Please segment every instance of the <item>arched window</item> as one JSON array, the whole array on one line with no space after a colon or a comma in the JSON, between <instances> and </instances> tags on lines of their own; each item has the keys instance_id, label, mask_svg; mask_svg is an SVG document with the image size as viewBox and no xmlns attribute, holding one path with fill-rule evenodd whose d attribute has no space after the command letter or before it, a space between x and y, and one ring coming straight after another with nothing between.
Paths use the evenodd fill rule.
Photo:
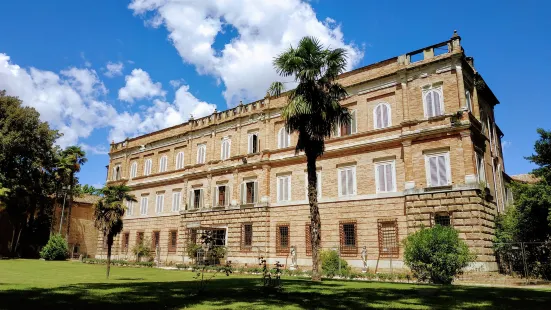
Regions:
<instances>
[{"instance_id":1,"label":"arched window","mask_svg":"<svg viewBox=\"0 0 551 310\"><path fill-rule=\"evenodd\" d=\"M423 96L425 115L427 118L443 115L444 113L443 101L442 94L442 87L437 87L439 88L434 88L426 90Z\"/></svg>"},{"instance_id":2,"label":"arched window","mask_svg":"<svg viewBox=\"0 0 551 310\"><path fill-rule=\"evenodd\" d=\"M120 180L121 173L121 169L120 165L118 165L113 168L113 180Z\"/></svg>"},{"instance_id":3,"label":"arched window","mask_svg":"<svg viewBox=\"0 0 551 310\"><path fill-rule=\"evenodd\" d=\"M159 172L165 172L167 169L167 156L165 155L160 158L159 165Z\"/></svg>"},{"instance_id":4,"label":"arched window","mask_svg":"<svg viewBox=\"0 0 551 310\"><path fill-rule=\"evenodd\" d=\"M137 175L137 162L133 162L131 165L130 174L130 178L135 178Z\"/></svg>"},{"instance_id":5,"label":"arched window","mask_svg":"<svg viewBox=\"0 0 551 310\"><path fill-rule=\"evenodd\" d=\"M387 103L379 103L374 109L374 128L377 129L385 128L391 126L391 109L389 104Z\"/></svg>"},{"instance_id":6,"label":"arched window","mask_svg":"<svg viewBox=\"0 0 551 310\"><path fill-rule=\"evenodd\" d=\"M144 175L147 176L151 174L152 161L151 159L147 159L145 162L144 167Z\"/></svg>"},{"instance_id":7,"label":"arched window","mask_svg":"<svg viewBox=\"0 0 551 310\"><path fill-rule=\"evenodd\" d=\"M176 169L180 169L184 168L184 152L179 152L176 157Z\"/></svg>"},{"instance_id":8,"label":"arched window","mask_svg":"<svg viewBox=\"0 0 551 310\"><path fill-rule=\"evenodd\" d=\"M221 145L221 160L226 160L230 158L231 142L230 138L226 137L225 136L222 140Z\"/></svg>"},{"instance_id":9,"label":"arched window","mask_svg":"<svg viewBox=\"0 0 551 310\"><path fill-rule=\"evenodd\" d=\"M199 146L198 144L197 155L197 164L204 164L206 159L206 145L204 144L200 144Z\"/></svg>"},{"instance_id":10,"label":"arched window","mask_svg":"<svg viewBox=\"0 0 551 310\"><path fill-rule=\"evenodd\" d=\"M285 127L283 127L279 130L278 135L278 148L284 148L289 147L290 143L290 135L288 131L287 131Z\"/></svg>"}]
</instances>

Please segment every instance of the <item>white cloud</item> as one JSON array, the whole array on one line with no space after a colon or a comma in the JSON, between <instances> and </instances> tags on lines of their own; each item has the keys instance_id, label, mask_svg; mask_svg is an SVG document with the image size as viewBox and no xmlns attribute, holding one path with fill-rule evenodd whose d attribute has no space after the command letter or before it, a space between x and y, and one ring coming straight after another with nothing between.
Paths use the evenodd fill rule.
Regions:
<instances>
[{"instance_id":1,"label":"white cloud","mask_svg":"<svg viewBox=\"0 0 551 310\"><path fill-rule=\"evenodd\" d=\"M173 88L177 88L183 83L185 83L185 80L183 79L178 79L176 80L170 80L170 84Z\"/></svg>"},{"instance_id":2,"label":"white cloud","mask_svg":"<svg viewBox=\"0 0 551 310\"><path fill-rule=\"evenodd\" d=\"M193 64L199 73L212 75L223 82L225 86L224 96L229 106L235 105L240 100L250 101L264 96L271 82L281 79L274 70L272 64L273 58L291 45L296 45L301 38L308 35L317 37L325 46L333 48L341 47L347 50L349 57L348 69L356 65L363 56L363 52L354 44L345 42L340 26L332 18L327 18L323 21L318 20L310 4L299 0L262 1L258 0L239 0L228 2L224 1L208 0L193 3L179 0L135 0L128 6L136 14L144 16L147 25L157 27L164 25L169 32L169 37L185 62ZM213 46L218 34L224 32L227 27L234 27L239 33L218 52Z\"/></svg>"},{"instance_id":3,"label":"white cloud","mask_svg":"<svg viewBox=\"0 0 551 310\"><path fill-rule=\"evenodd\" d=\"M102 145L99 145L93 146L83 143L79 144L82 150L89 154L104 155L108 154L109 150L106 146Z\"/></svg>"},{"instance_id":4,"label":"white cloud","mask_svg":"<svg viewBox=\"0 0 551 310\"><path fill-rule=\"evenodd\" d=\"M122 71L124 67L123 63L121 62L114 63L112 62L108 62L106 65L105 70L107 71L103 74L106 75L108 77L113 77L122 75Z\"/></svg>"},{"instance_id":5,"label":"white cloud","mask_svg":"<svg viewBox=\"0 0 551 310\"><path fill-rule=\"evenodd\" d=\"M507 140L503 140L502 143L502 148L504 149L508 148L512 146L512 142Z\"/></svg>"},{"instance_id":6,"label":"white cloud","mask_svg":"<svg viewBox=\"0 0 551 310\"><path fill-rule=\"evenodd\" d=\"M104 85L100 80L95 70L89 69L80 69L73 67L66 70L62 70L60 73L67 78L69 84L80 92L84 96L94 95L101 94L106 94L107 90Z\"/></svg>"},{"instance_id":7,"label":"white cloud","mask_svg":"<svg viewBox=\"0 0 551 310\"><path fill-rule=\"evenodd\" d=\"M141 69L133 69L130 75L125 76L126 85L118 91L118 98L123 101L126 101L132 103L136 99L149 99L155 97L164 97L166 93L162 88L162 84L159 82L153 83L148 73Z\"/></svg>"}]
</instances>

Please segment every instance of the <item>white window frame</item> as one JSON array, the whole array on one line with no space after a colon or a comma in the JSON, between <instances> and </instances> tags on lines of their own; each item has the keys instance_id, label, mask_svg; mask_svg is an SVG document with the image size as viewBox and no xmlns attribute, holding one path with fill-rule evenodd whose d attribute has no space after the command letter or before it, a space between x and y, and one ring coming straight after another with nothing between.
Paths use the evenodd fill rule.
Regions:
<instances>
[{"instance_id":1,"label":"white window frame","mask_svg":"<svg viewBox=\"0 0 551 310\"><path fill-rule=\"evenodd\" d=\"M133 161L135 162L132 162L130 172L130 177L131 179L137 177L137 162Z\"/></svg>"},{"instance_id":2,"label":"white window frame","mask_svg":"<svg viewBox=\"0 0 551 310\"><path fill-rule=\"evenodd\" d=\"M155 210L156 214L160 214L163 213L164 207L164 198L165 194L163 193L157 193L156 195L155 206Z\"/></svg>"},{"instance_id":3,"label":"white window frame","mask_svg":"<svg viewBox=\"0 0 551 310\"><path fill-rule=\"evenodd\" d=\"M483 183L486 184L485 163L484 154L479 152L475 152L477 173L477 176L479 183Z\"/></svg>"},{"instance_id":4,"label":"white window frame","mask_svg":"<svg viewBox=\"0 0 551 310\"><path fill-rule=\"evenodd\" d=\"M230 158L231 150L231 139L228 137L223 137L221 143L221 160L226 160Z\"/></svg>"},{"instance_id":5,"label":"white window frame","mask_svg":"<svg viewBox=\"0 0 551 310\"><path fill-rule=\"evenodd\" d=\"M357 132L357 116L356 109L352 109L354 110L350 110L351 119L350 121L351 131L350 135L356 134ZM341 137L342 135L341 130L341 126L339 123L337 127L336 137Z\"/></svg>"},{"instance_id":6,"label":"white window frame","mask_svg":"<svg viewBox=\"0 0 551 310\"><path fill-rule=\"evenodd\" d=\"M373 112L373 123L374 129L379 129L386 128L392 126L392 110L390 104L389 104L385 102L381 102L374 107ZM382 114L381 116L381 126L378 126L379 115L377 114L377 110L379 107L383 110L383 108L387 110L388 114L387 125L383 124ZM381 110L381 113L383 113L382 110Z\"/></svg>"},{"instance_id":7,"label":"white window frame","mask_svg":"<svg viewBox=\"0 0 551 310\"><path fill-rule=\"evenodd\" d=\"M427 88L423 89L422 94L422 98L425 118L429 118L434 117L445 115L443 89L442 85L439 85L439 86ZM429 93L435 93L439 95L439 99L440 107L441 114L437 115L430 115L429 117L428 108L428 104L426 98ZM434 100L431 100L431 104L433 104Z\"/></svg>"},{"instance_id":8,"label":"white window frame","mask_svg":"<svg viewBox=\"0 0 551 310\"><path fill-rule=\"evenodd\" d=\"M112 180L115 181L120 180L121 178L121 166L122 165L118 164L113 167L113 171ZM118 168L118 173L117 171Z\"/></svg>"},{"instance_id":9,"label":"white window frame","mask_svg":"<svg viewBox=\"0 0 551 310\"><path fill-rule=\"evenodd\" d=\"M466 107L469 112L472 112L472 102L471 95L469 90L466 90L465 93L466 100L465 101Z\"/></svg>"},{"instance_id":10,"label":"white window frame","mask_svg":"<svg viewBox=\"0 0 551 310\"><path fill-rule=\"evenodd\" d=\"M376 189L376 193L385 193L396 192L396 173L395 160L390 160L392 161L384 161L376 162L374 166L375 178ZM382 191L380 181L379 179L378 170L380 166L387 166L385 165L390 165L391 167L392 187L390 190L386 188ZM385 182L385 187L387 182L386 177L386 173L384 174Z\"/></svg>"},{"instance_id":11,"label":"white window frame","mask_svg":"<svg viewBox=\"0 0 551 310\"><path fill-rule=\"evenodd\" d=\"M141 197L140 210L140 215L147 215L148 211L148 196L143 196Z\"/></svg>"},{"instance_id":12,"label":"white window frame","mask_svg":"<svg viewBox=\"0 0 551 310\"><path fill-rule=\"evenodd\" d=\"M318 200L321 199L322 195L322 174L320 170L316 171L317 177L317 196ZM308 174L306 171L304 175L305 183L305 195L307 201L308 199Z\"/></svg>"},{"instance_id":13,"label":"white window frame","mask_svg":"<svg viewBox=\"0 0 551 310\"><path fill-rule=\"evenodd\" d=\"M259 133L257 132L250 132L252 133L248 133L248 154L252 154L257 153L260 151L259 138ZM253 136L256 136L256 145L257 149L254 153L253 150Z\"/></svg>"},{"instance_id":14,"label":"white window frame","mask_svg":"<svg viewBox=\"0 0 551 310\"><path fill-rule=\"evenodd\" d=\"M230 205L230 188L229 184L221 184L215 186L213 192L214 193L213 198L213 207L226 207ZM225 198L225 203L224 205L220 205L218 204L219 188L221 187L226 187Z\"/></svg>"},{"instance_id":15,"label":"white window frame","mask_svg":"<svg viewBox=\"0 0 551 310\"><path fill-rule=\"evenodd\" d=\"M291 142L291 137L290 133L286 130L285 126L284 126L280 128L278 132L278 148L286 148L290 146Z\"/></svg>"},{"instance_id":16,"label":"white window frame","mask_svg":"<svg viewBox=\"0 0 551 310\"><path fill-rule=\"evenodd\" d=\"M242 182L240 188L241 186L241 204L255 204L259 201L258 197L259 195L258 182L257 180L246 180ZM253 201L251 202L247 202L246 198L247 194L246 189L246 184L248 183L253 183L253 189L254 193L253 196Z\"/></svg>"},{"instance_id":17,"label":"white window frame","mask_svg":"<svg viewBox=\"0 0 551 310\"><path fill-rule=\"evenodd\" d=\"M340 167L337 169L338 185L338 196L341 197L348 197L357 195L357 183L356 166L348 166L344 167ZM347 185L347 194L342 194L343 186L341 178L341 172L343 171L347 171L350 170L352 175L352 180L353 186L352 193L348 192L349 190Z\"/></svg>"},{"instance_id":18,"label":"white window frame","mask_svg":"<svg viewBox=\"0 0 551 310\"><path fill-rule=\"evenodd\" d=\"M144 176L149 176L151 174L152 166L152 159L150 158L148 159L146 159L144 165Z\"/></svg>"},{"instance_id":19,"label":"white window frame","mask_svg":"<svg viewBox=\"0 0 551 310\"><path fill-rule=\"evenodd\" d=\"M277 190L276 189L277 196L276 198L277 202L288 202L292 200L291 197L292 189L291 174L287 174L285 175L277 176L276 180L277 182L276 186ZM281 187L287 187L287 192L285 196L284 188Z\"/></svg>"},{"instance_id":20,"label":"white window frame","mask_svg":"<svg viewBox=\"0 0 551 310\"><path fill-rule=\"evenodd\" d=\"M181 195L181 191L173 191L172 196L172 212L176 212L180 211L180 205Z\"/></svg>"},{"instance_id":21,"label":"white window frame","mask_svg":"<svg viewBox=\"0 0 551 310\"><path fill-rule=\"evenodd\" d=\"M134 212L133 213L134 209L134 201L127 201L127 211L126 215L131 216L132 216Z\"/></svg>"},{"instance_id":22,"label":"white window frame","mask_svg":"<svg viewBox=\"0 0 551 310\"><path fill-rule=\"evenodd\" d=\"M195 210L202 209L204 205L204 192L203 188L191 188L189 192L189 196L188 201L189 201L188 210ZM200 202L199 200L199 205L196 209L195 206L195 190L199 190L200 192L199 196Z\"/></svg>"},{"instance_id":23,"label":"white window frame","mask_svg":"<svg viewBox=\"0 0 551 310\"><path fill-rule=\"evenodd\" d=\"M206 158L206 144L199 144L197 147L197 154L196 163L199 164L205 164Z\"/></svg>"},{"instance_id":24,"label":"white window frame","mask_svg":"<svg viewBox=\"0 0 551 310\"><path fill-rule=\"evenodd\" d=\"M166 172L167 170L168 159L166 155L163 155L159 160L159 173Z\"/></svg>"},{"instance_id":25,"label":"white window frame","mask_svg":"<svg viewBox=\"0 0 551 310\"><path fill-rule=\"evenodd\" d=\"M440 152L438 153L433 153L425 154L425 164L426 176L427 186L430 187L447 186L451 185L452 181L451 174L450 155L449 152ZM438 157L440 156L444 156L445 160L446 170L447 184L435 184L437 185L432 184L431 180L431 176L429 159L433 157ZM437 170L437 175L439 175L438 171Z\"/></svg>"},{"instance_id":26,"label":"white window frame","mask_svg":"<svg viewBox=\"0 0 551 310\"><path fill-rule=\"evenodd\" d=\"M178 153L176 156L175 163L175 168L176 170L183 169L185 165L185 161L184 163L185 157L183 156L185 156L183 151L179 152Z\"/></svg>"}]
</instances>

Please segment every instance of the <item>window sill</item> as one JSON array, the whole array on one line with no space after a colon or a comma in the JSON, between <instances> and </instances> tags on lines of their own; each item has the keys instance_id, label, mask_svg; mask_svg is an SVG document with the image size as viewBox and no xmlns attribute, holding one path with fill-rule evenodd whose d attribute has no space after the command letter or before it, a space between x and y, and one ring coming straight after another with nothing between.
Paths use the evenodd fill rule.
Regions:
<instances>
[{"instance_id":1,"label":"window sill","mask_svg":"<svg viewBox=\"0 0 551 310\"><path fill-rule=\"evenodd\" d=\"M447 185L443 186L433 186L425 187L424 190L426 192L438 191L445 190L450 190L452 189L452 185Z\"/></svg>"}]
</instances>

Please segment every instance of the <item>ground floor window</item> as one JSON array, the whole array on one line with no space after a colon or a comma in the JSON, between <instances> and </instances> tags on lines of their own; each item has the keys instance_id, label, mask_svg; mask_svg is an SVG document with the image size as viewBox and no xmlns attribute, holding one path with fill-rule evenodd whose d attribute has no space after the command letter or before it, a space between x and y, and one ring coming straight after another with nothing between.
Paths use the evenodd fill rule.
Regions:
<instances>
[{"instance_id":1,"label":"ground floor window","mask_svg":"<svg viewBox=\"0 0 551 310\"><path fill-rule=\"evenodd\" d=\"M121 245L122 253L127 253L129 248L129 233L127 232L122 235L122 243Z\"/></svg>"},{"instance_id":2,"label":"ground floor window","mask_svg":"<svg viewBox=\"0 0 551 310\"><path fill-rule=\"evenodd\" d=\"M242 223L241 240L241 250L244 251L250 251L252 248L253 229L253 225L250 223L244 223L243 225Z\"/></svg>"},{"instance_id":3,"label":"ground floor window","mask_svg":"<svg viewBox=\"0 0 551 310\"><path fill-rule=\"evenodd\" d=\"M154 231L152 234L152 239L151 246L152 250L156 250L159 246L160 236L160 232L158 231Z\"/></svg>"},{"instance_id":4,"label":"ground floor window","mask_svg":"<svg viewBox=\"0 0 551 310\"><path fill-rule=\"evenodd\" d=\"M212 236L214 240L214 245L217 246L223 246L225 245L226 237L226 229L216 229L212 231Z\"/></svg>"},{"instance_id":5,"label":"ground floor window","mask_svg":"<svg viewBox=\"0 0 551 310\"><path fill-rule=\"evenodd\" d=\"M340 223L339 228L341 254L346 255L357 255L357 227L355 221L345 221Z\"/></svg>"},{"instance_id":6,"label":"ground floor window","mask_svg":"<svg viewBox=\"0 0 551 310\"><path fill-rule=\"evenodd\" d=\"M398 257L399 251L398 232L397 219L379 219L378 222L379 256L382 257Z\"/></svg>"},{"instance_id":7,"label":"ground floor window","mask_svg":"<svg viewBox=\"0 0 551 310\"><path fill-rule=\"evenodd\" d=\"M451 221L450 214L446 213L438 213L434 215L434 224L436 225L447 226L451 226Z\"/></svg>"},{"instance_id":8,"label":"ground floor window","mask_svg":"<svg viewBox=\"0 0 551 310\"><path fill-rule=\"evenodd\" d=\"M276 252L279 254L287 254L289 253L290 245L290 229L289 224L278 224L276 227Z\"/></svg>"},{"instance_id":9,"label":"ground floor window","mask_svg":"<svg viewBox=\"0 0 551 310\"><path fill-rule=\"evenodd\" d=\"M143 244L144 240L144 233L142 232L137 232L136 239L136 244Z\"/></svg>"},{"instance_id":10,"label":"ground floor window","mask_svg":"<svg viewBox=\"0 0 551 310\"><path fill-rule=\"evenodd\" d=\"M169 237L168 252L172 253L176 252L177 244L177 230L173 230L169 232Z\"/></svg>"}]
</instances>

